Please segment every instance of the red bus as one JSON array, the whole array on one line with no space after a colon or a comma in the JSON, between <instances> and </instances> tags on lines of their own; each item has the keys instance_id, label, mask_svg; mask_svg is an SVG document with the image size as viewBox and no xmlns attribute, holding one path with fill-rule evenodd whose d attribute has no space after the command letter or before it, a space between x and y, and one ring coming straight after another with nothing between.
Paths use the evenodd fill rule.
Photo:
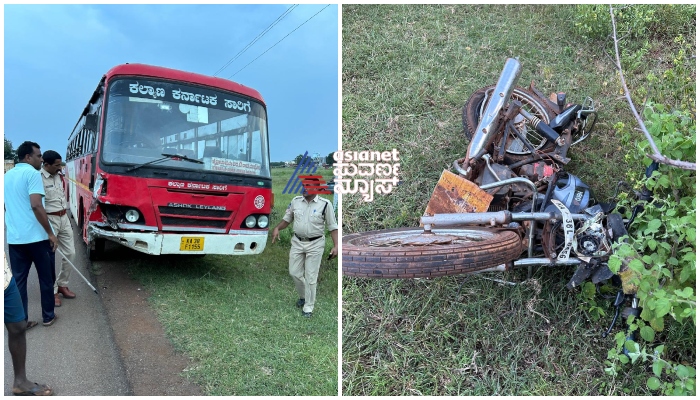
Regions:
<instances>
[{"instance_id":1,"label":"red bus","mask_svg":"<svg viewBox=\"0 0 700 400\"><path fill-rule=\"evenodd\" d=\"M90 259L96 259L104 250L105 241L109 240L147 254L214 254L245 255L262 253L267 242L269 217L273 202L270 170L266 106L260 94L255 90L228 80L165 68L140 64L125 64L114 67L103 76L70 135L66 155L67 195L71 213L82 233Z\"/></svg>"}]
</instances>

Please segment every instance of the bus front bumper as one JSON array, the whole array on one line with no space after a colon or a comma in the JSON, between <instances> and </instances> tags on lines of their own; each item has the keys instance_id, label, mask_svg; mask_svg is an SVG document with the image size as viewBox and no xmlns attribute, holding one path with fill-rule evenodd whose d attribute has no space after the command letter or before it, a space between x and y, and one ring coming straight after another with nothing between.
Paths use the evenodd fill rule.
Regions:
<instances>
[{"instance_id":1,"label":"bus front bumper","mask_svg":"<svg viewBox=\"0 0 700 400\"><path fill-rule=\"evenodd\" d=\"M187 254L198 255L211 254L234 255L251 255L263 253L268 237L267 232L262 233L230 234L180 233L120 232L103 229L93 225L89 225L89 236L102 238L116 242L126 247L151 255L172 254Z\"/></svg>"}]
</instances>

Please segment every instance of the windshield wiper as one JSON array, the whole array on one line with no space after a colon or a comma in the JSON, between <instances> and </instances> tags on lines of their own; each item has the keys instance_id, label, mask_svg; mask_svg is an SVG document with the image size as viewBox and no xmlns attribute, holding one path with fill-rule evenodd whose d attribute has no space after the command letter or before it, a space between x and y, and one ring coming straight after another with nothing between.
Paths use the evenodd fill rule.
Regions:
<instances>
[{"instance_id":1,"label":"windshield wiper","mask_svg":"<svg viewBox=\"0 0 700 400\"><path fill-rule=\"evenodd\" d=\"M138 165L128 168L125 172L130 172L142 167L148 165L164 161L170 159L175 159L187 161L200 164L204 164L204 162L200 160L190 158L184 155L174 154L163 153L161 154L164 157L154 160Z\"/></svg>"}]
</instances>

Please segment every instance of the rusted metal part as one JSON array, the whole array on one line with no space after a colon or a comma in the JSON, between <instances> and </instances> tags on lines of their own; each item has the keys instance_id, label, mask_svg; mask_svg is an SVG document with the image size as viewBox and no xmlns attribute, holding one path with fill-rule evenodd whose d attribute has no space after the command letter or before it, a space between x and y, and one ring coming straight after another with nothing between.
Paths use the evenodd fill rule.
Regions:
<instances>
[{"instance_id":1,"label":"rusted metal part","mask_svg":"<svg viewBox=\"0 0 700 400\"><path fill-rule=\"evenodd\" d=\"M506 132L511 132L507 135L511 142L508 147L510 150L515 145L514 141L519 141L518 144L521 147L526 147L531 154L536 154L536 150L530 142L514 124L510 119L506 125Z\"/></svg>"},{"instance_id":2,"label":"rusted metal part","mask_svg":"<svg viewBox=\"0 0 700 400\"><path fill-rule=\"evenodd\" d=\"M490 156L487 154L481 158L484 160L486 168L481 169L480 174L474 182L482 187L494 183L503 181L515 177L515 176L512 170L506 166L497 163L491 164ZM508 186L503 186L486 192L493 196L499 195L500 196L506 195L511 188Z\"/></svg>"},{"instance_id":3,"label":"rusted metal part","mask_svg":"<svg viewBox=\"0 0 700 400\"><path fill-rule=\"evenodd\" d=\"M487 211L493 197L481 189L474 183L464 178L449 171L444 170L435 188L426 208L424 215L431 216L437 214L464 213L479 213Z\"/></svg>"},{"instance_id":4,"label":"rusted metal part","mask_svg":"<svg viewBox=\"0 0 700 400\"><path fill-rule=\"evenodd\" d=\"M509 105L505 113L504 118L505 121L509 121L515 118L520 112L522 108L522 102L518 100L512 100Z\"/></svg>"},{"instance_id":5,"label":"rusted metal part","mask_svg":"<svg viewBox=\"0 0 700 400\"><path fill-rule=\"evenodd\" d=\"M499 143L500 143L496 152L495 151L496 155L495 161L499 163L502 163L504 159L505 155L506 142L508 141L508 132L505 130L498 130L503 132L500 139Z\"/></svg>"},{"instance_id":6,"label":"rusted metal part","mask_svg":"<svg viewBox=\"0 0 700 400\"><path fill-rule=\"evenodd\" d=\"M546 221L541 234L541 238L543 250L546 257L553 261L556 259L556 234L553 229L559 224L556 224L551 221Z\"/></svg>"},{"instance_id":7,"label":"rusted metal part","mask_svg":"<svg viewBox=\"0 0 700 400\"><path fill-rule=\"evenodd\" d=\"M537 182L554 175L555 171L553 167L545 162L543 161L523 165L520 169L519 174L526 177L532 181Z\"/></svg>"},{"instance_id":8,"label":"rusted metal part","mask_svg":"<svg viewBox=\"0 0 700 400\"><path fill-rule=\"evenodd\" d=\"M512 120L519 114L522 108L522 103L518 100L513 100L509 105L498 122L498 128L497 132L502 132L500 144L496 153L496 162L501 163L504 161L506 145L510 138L510 134L506 128L509 124L512 124ZM534 154L534 149L532 149L532 150Z\"/></svg>"},{"instance_id":9,"label":"rusted metal part","mask_svg":"<svg viewBox=\"0 0 700 400\"><path fill-rule=\"evenodd\" d=\"M516 182L520 182L525 183L532 188L533 198L534 199L537 189L532 182L525 178L520 177L518 178L513 178L509 179L489 185L483 185L481 188L485 190L489 188ZM534 246L535 227L532 223L529 230L528 251L528 256L532 258ZM533 200L531 210L534 214L535 208L535 203Z\"/></svg>"},{"instance_id":10,"label":"rusted metal part","mask_svg":"<svg viewBox=\"0 0 700 400\"><path fill-rule=\"evenodd\" d=\"M552 152L553 153L548 153L549 156L562 164L568 164L571 160L571 159L556 153Z\"/></svg>"},{"instance_id":11,"label":"rusted metal part","mask_svg":"<svg viewBox=\"0 0 700 400\"><path fill-rule=\"evenodd\" d=\"M456 160L453 163L453 167L460 175L465 176L467 175L467 171L462 168L460 164L464 162L464 158Z\"/></svg>"},{"instance_id":12,"label":"rusted metal part","mask_svg":"<svg viewBox=\"0 0 700 400\"><path fill-rule=\"evenodd\" d=\"M573 122L568 128L564 130L557 141L555 150L552 152L554 153L553 157L561 162L566 165L571 159L566 157L569 149L572 144L572 137L571 132L573 128Z\"/></svg>"},{"instance_id":13,"label":"rusted metal part","mask_svg":"<svg viewBox=\"0 0 700 400\"><path fill-rule=\"evenodd\" d=\"M516 177L512 178L506 179L500 181L481 185L481 189L486 190L497 187L520 183L525 185L530 188L533 194L537 192L537 188L533 182L526 178L520 177Z\"/></svg>"},{"instance_id":14,"label":"rusted metal part","mask_svg":"<svg viewBox=\"0 0 700 400\"><path fill-rule=\"evenodd\" d=\"M536 95L541 102L546 107L555 115L562 113L558 105L552 101L536 88L534 81L531 81L529 88L529 90Z\"/></svg>"}]
</instances>

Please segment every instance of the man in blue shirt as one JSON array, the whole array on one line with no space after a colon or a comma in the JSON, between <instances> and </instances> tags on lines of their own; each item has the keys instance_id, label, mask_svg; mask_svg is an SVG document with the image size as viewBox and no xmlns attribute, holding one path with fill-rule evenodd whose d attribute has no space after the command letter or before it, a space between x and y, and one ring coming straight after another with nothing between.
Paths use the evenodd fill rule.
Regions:
<instances>
[{"instance_id":1,"label":"man in blue shirt","mask_svg":"<svg viewBox=\"0 0 700 400\"><path fill-rule=\"evenodd\" d=\"M42 154L38 143L26 141L17 148L19 163L5 174L4 184L6 236L8 244L11 268L19 290L24 308L25 318L28 318L27 280L32 263L36 266L40 286L43 326L50 326L55 322L53 285L55 281L55 250L59 242L53 232L43 205L44 188L40 172L42 161ZM38 324L30 320L27 324L27 330Z\"/></svg>"}]
</instances>

